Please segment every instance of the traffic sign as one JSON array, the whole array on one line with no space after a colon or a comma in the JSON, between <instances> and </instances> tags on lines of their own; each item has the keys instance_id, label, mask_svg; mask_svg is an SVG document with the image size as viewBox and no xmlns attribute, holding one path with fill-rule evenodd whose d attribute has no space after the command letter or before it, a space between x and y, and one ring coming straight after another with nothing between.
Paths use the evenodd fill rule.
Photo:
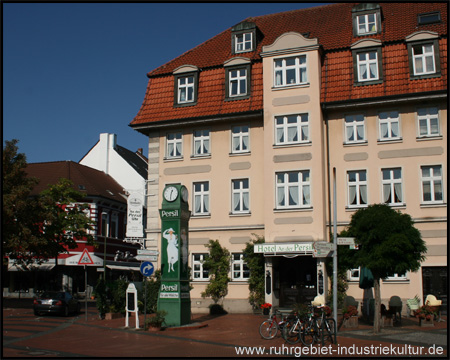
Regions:
<instances>
[{"instance_id":1,"label":"traffic sign","mask_svg":"<svg viewBox=\"0 0 450 360\"><path fill-rule=\"evenodd\" d=\"M159 254L158 250L141 249L138 249L137 252L138 255L155 255L155 256L159 255Z\"/></svg>"},{"instance_id":2,"label":"traffic sign","mask_svg":"<svg viewBox=\"0 0 450 360\"><path fill-rule=\"evenodd\" d=\"M323 242L314 242L313 245L313 257L327 257L332 249L333 249L333 245L332 243L321 241Z\"/></svg>"},{"instance_id":3,"label":"traffic sign","mask_svg":"<svg viewBox=\"0 0 450 360\"><path fill-rule=\"evenodd\" d=\"M140 267L140 271L142 275L147 277L152 275L154 271L154 267L152 263L147 261L145 262L143 262Z\"/></svg>"},{"instance_id":4,"label":"traffic sign","mask_svg":"<svg viewBox=\"0 0 450 360\"><path fill-rule=\"evenodd\" d=\"M353 237L337 237L337 244L340 245L355 245L355 238Z\"/></svg>"},{"instance_id":5,"label":"traffic sign","mask_svg":"<svg viewBox=\"0 0 450 360\"><path fill-rule=\"evenodd\" d=\"M94 263L89 253L86 248L85 248L83 252L80 257L79 262L78 260L78 265L93 265Z\"/></svg>"},{"instance_id":6,"label":"traffic sign","mask_svg":"<svg viewBox=\"0 0 450 360\"><path fill-rule=\"evenodd\" d=\"M139 261L156 261L158 260L158 256L154 255L139 255L135 256L135 259Z\"/></svg>"}]
</instances>

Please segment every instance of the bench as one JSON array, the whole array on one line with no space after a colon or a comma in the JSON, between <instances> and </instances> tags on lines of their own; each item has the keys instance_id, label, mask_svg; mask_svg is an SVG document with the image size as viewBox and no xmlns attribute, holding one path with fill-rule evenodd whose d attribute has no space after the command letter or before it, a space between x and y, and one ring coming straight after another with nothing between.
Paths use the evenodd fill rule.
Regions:
<instances>
[{"instance_id":1,"label":"bench","mask_svg":"<svg viewBox=\"0 0 450 360\"><path fill-rule=\"evenodd\" d=\"M407 305L409 309L410 316L415 316L410 314L412 310L413 312L419 309L420 307L420 298L416 297L412 299L407 299Z\"/></svg>"}]
</instances>

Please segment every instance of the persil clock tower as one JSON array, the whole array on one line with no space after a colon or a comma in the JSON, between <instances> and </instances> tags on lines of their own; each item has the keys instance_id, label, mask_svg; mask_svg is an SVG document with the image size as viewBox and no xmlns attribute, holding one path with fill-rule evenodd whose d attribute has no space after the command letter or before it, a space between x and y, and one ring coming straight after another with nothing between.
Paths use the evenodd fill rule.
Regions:
<instances>
[{"instance_id":1,"label":"persil clock tower","mask_svg":"<svg viewBox=\"0 0 450 360\"><path fill-rule=\"evenodd\" d=\"M182 185L169 185L164 188L162 207L160 210L161 224L161 285L158 298L158 310L165 310L167 313L165 320L167 326L179 326L189 324L191 319L191 305L189 289L188 256L188 247L189 225L190 214L188 200L188 191L186 187Z\"/></svg>"}]
</instances>

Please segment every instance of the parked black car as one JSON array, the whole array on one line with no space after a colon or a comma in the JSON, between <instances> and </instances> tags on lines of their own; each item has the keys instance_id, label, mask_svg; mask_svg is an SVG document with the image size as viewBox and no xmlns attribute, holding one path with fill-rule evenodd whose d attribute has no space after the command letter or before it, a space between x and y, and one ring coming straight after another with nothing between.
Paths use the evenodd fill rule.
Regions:
<instances>
[{"instance_id":1,"label":"parked black car","mask_svg":"<svg viewBox=\"0 0 450 360\"><path fill-rule=\"evenodd\" d=\"M79 313L80 307L78 300L71 295L70 293L66 292L61 292L49 291L43 293L37 298L33 300L34 314L37 315L48 313L53 313L60 314L66 316L72 313Z\"/></svg>"}]
</instances>

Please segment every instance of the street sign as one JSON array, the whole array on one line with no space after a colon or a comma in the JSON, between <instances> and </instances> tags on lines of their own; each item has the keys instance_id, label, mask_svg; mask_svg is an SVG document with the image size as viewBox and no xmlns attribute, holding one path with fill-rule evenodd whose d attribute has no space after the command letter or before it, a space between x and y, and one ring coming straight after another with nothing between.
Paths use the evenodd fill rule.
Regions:
<instances>
[{"instance_id":1,"label":"street sign","mask_svg":"<svg viewBox=\"0 0 450 360\"><path fill-rule=\"evenodd\" d=\"M152 263L147 261L145 262L143 262L140 267L140 271L142 275L147 277L152 275L154 271L154 267Z\"/></svg>"},{"instance_id":2,"label":"street sign","mask_svg":"<svg viewBox=\"0 0 450 360\"><path fill-rule=\"evenodd\" d=\"M157 250L142 249L138 249L137 252L138 255L152 255L156 256L159 255L159 251Z\"/></svg>"},{"instance_id":3,"label":"street sign","mask_svg":"<svg viewBox=\"0 0 450 360\"><path fill-rule=\"evenodd\" d=\"M337 244L340 245L355 245L355 238L353 237L337 237Z\"/></svg>"},{"instance_id":4,"label":"street sign","mask_svg":"<svg viewBox=\"0 0 450 360\"><path fill-rule=\"evenodd\" d=\"M139 261L156 261L158 260L158 256L154 255L139 255L135 256L135 259Z\"/></svg>"},{"instance_id":5,"label":"street sign","mask_svg":"<svg viewBox=\"0 0 450 360\"><path fill-rule=\"evenodd\" d=\"M327 257L332 249L333 249L333 243L325 242L314 242L313 245L313 257Z\"/></svg>"}]
</instances>

